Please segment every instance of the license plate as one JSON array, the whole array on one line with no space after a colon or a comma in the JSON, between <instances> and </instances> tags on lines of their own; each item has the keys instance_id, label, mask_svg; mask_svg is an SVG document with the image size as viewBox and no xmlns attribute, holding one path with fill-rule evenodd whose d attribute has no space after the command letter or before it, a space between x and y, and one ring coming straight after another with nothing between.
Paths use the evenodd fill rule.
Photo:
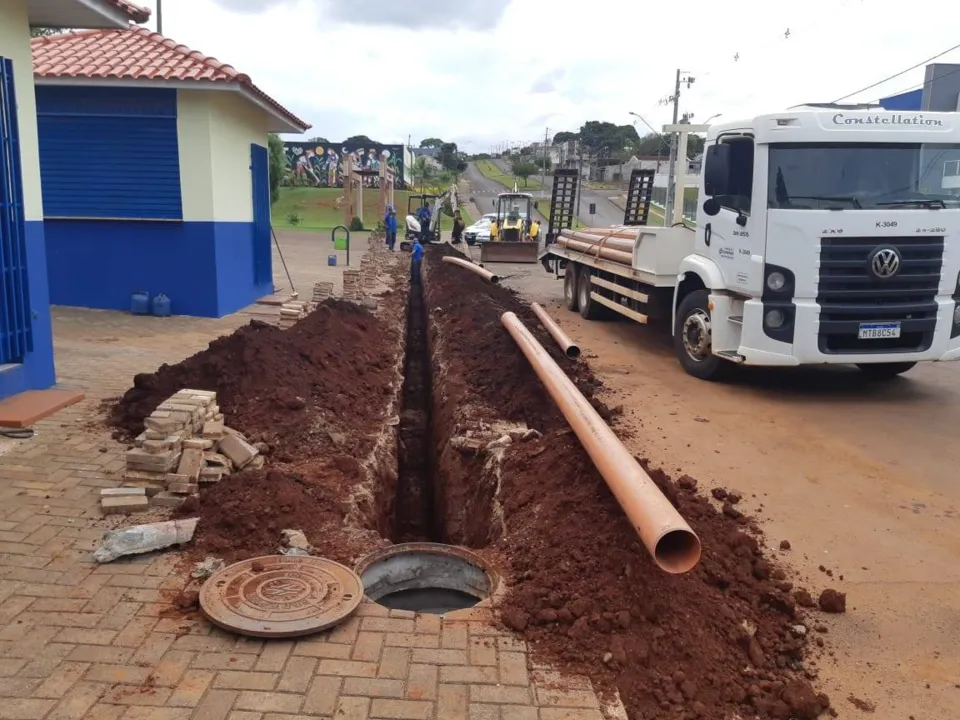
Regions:
<instances>
[{"instance_id":1,"label":"license plate","mask_svg":"<svg viewBox=\"0 0 960 720\"><path fill-rule=\"evenodd\" d=\"M858 338L863 340L878 339L891 339L899 338L901 333L901 328L900 323L861 323L859 326Z\"/></svg>"}]
</instances>

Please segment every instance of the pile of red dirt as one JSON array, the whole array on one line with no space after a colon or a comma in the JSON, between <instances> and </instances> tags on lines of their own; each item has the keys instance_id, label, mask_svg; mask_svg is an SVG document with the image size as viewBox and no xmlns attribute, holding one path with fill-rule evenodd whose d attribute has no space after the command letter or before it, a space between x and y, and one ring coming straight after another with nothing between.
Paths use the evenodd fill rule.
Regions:
<instances>
[{"instance_id":1,"label":"pile of red dirt","mask_svg":"<svg viewBox=\"0 0 960 720\"><path fill-rule=\"evenodd\" d=\"M116 429L115 438L128 440L143 431L143 420L162 402L183 387L215 391L227 424L245 434L249 439L268 443L277 459L289 461L314 456L327 449L358 455L368 450L371 429L378 424L390 393L396 363L395 348L402 326L397 325L402 306L380 318L355 304L331 299L321 304L317 310L286 331L258 320L214 341L205 350L175 365L163 365L155 373L135 375L133 387L111 408L106 422Z\"/></svg>"},{"instance_id":2,"label":"pile of red dirt","mask_svg":"<svg viewBox=\"0 0 960 720\"><path fill-rule=\"evenodd\" d=\"M198 508L183 508L178 514L200 518L194 538L186 549L190 559L200 560L208 556L221 558L230 563L253 557L276 554L281 548L281 534L284 529L302 530L318 555L348 564L377 544L370 536L361 534L351 537L344 531L344 494L359 478L359 472L344 472L335 466L322 463L303 463L276 469L251 471L238 474L202 491Z\"/></svg>"},{"instance_id":3,"label":"pile of red dirt","mask_svg":"<svg viewBox=\"0 0 960 720\"><path fill-rule=\"evenodd\" d=\"M566 360L519 298L458 268L430 268L425 288L433 331L456 342L445 342L443 362L451 371L446 385L457 390L457 403L477 402L545 433L541 439L511 446L505 457L498 498L502 506L505 532L491 547L511 583L499 607L503 624L523 635L540 659L590 677L601 690L618 690L632 720L659 718L726 720L737 715L775 720L812 720L828 709L830 700L812 688L803 662L808 634L785 573L764 557L763 547L748 530L748 520L731 504L725 514L696 492L696 481L686 476L675 484L660 471L648 471L701 538L704 550L700 566L683 576L668 575L654 565L616 501L519 350L499 322L503 311L515 311L558 363L581 387L594 388L587 365ZM428 260L433 263L446 249L432 251Z\"/></svg>"}]
</instances>

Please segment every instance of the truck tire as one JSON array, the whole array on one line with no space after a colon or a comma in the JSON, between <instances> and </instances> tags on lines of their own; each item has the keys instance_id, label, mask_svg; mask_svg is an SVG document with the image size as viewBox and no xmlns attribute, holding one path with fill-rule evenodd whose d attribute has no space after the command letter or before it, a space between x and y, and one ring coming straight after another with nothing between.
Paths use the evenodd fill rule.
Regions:
<instances>
[{"instance_id":1,"label":"truck tire","mask_svg":"<svg viewBox=\"0 0 960 720\"><path fill-rule=\"evenodd\" d=\"M891 379L912 369L917 364L914 362L894 362L890 363L858 364L858 369L863 372L867 379L880 381Z\"/></svg>"},{"instance_id":2,"label":"truck tire","mask_svg":"<svg viewBox=\"0 0 960 720\"><path fill-rule=\"evenodd\" d=\"M598 303L594 302L590 296L592 286L591 279L591 273L589 269L585 267L578 270L577 277L577 300L581 317L588 320L599 320L603 318L605 308Z\"/></svg>"},{"instance_id":3,"label":"truck tire","mask_svg":"<svg viewBox=\"0 0 960 720\"><path fill-rule=\"evenodd\" d=\"M674 335L674 349L681 366L690 375L702 380L712 381L720 379L731 371L732 364L712 354L710 315L708 307L709 290L697 290L684 297L677 311Z\"/></svg>"},{"instance_id":4,"label":"truck tire","mask_svg":"<svg viewBox=\"0 0 960 720\"><path fill-rule=\"evenodd\" d=\"M579 306L578 295L578 280L579 274L577 265L569 261L564 271L564 303L567 309L571 311L577 311Z\"/></svg>"}]
</instances>

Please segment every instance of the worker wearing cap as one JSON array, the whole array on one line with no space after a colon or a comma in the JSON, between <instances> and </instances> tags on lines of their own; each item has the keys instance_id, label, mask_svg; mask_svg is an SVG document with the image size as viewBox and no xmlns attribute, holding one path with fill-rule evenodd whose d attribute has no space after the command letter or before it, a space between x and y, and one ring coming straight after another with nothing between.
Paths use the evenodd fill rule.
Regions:
<instances>
[{"instance_id":1,"label":"worker wearing cap","mask_svg":"<svg viewBox=\"0 0 960 720\"><path fill-rule=\"evenodd\" d=\"M412 284L418 284L420 279L420 270L424 249L420 242L419 238L415 236L412 248L411 267L411 280Z\"/></svg>"},{"instance_id":2,"label":"worker wearing cap","mask_svg":"<svg viewBox=\"0 0 960 720\"><path fill-rule=\"evenodd\" d=\"M393 205L388 205L384 220L384 225L386 236L385 240L388 248L394 252L398 226L395 209Z\"/></svg>"}]
</instances>

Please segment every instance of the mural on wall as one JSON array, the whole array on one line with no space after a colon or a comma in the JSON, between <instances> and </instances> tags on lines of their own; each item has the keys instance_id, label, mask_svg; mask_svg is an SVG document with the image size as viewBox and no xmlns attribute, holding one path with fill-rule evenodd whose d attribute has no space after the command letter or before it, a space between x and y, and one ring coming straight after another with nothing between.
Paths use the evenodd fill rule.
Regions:
<instances>
[{"instance_id":1,"label":"mural on wall","mask_svg":"<svg viewBox=\"0 0 960 720\"><path fill-rule=\"evenodd\" d=\"M347 156L352 155L354 168L378 171L384 161L394 171L398 188L403 187L404 174L403 145L385 145L379 144L364 146L359 144L333 143L326 145L317 145L300 142L285 142L287 165L283 185L291 186L333 188L342 188ZM379 176L371 176L364 179L365 187L379 188Z\"/></svg>"}]
</instances>

